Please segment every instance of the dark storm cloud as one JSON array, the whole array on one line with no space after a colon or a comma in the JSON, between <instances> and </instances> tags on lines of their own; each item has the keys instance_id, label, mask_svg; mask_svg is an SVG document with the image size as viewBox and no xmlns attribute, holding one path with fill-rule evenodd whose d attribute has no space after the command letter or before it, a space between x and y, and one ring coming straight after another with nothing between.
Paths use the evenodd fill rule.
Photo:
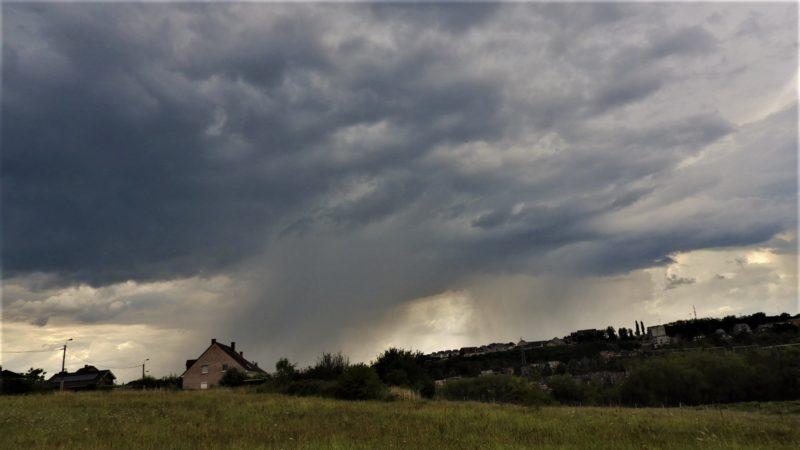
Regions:
<instances>
[{"instance_id":1,"label":"dark storm cloud","mask_svg":"<svg viewBox=\"0 0 800 450\"><path fill-rule=\"evenodd\" d=\"M417 4L410 7L406 4L385 2L387 3L375 3L370 5L371 12L381 21L392 22L413 23L416 27L429 28L436 28L456 32L464 31L485 21L490 20L493 15L502 5L485 2L481 3L477 2L456 2L437 4Z\"/></svg>"},{"instance_id":2,"label":"dark storm cloud","mask_svg":"<svg viewBox=\"0 0 800 450\"><path fill-rule=\"evenodd\" d=\"M775 208L736 223L712 207L706 214L682 215L670 229L627 229L627 221L671 203L661 188L680 178L679 164L741 129L713 109L686 108L669 100L671 85L693 73L684 67L718 51L719 40L701 24L639 27L661 13L636 5L185 5L13 4L3 10L3 266L7 277L39 272L56 274L59 282L104 285L125 280L161 280L229 272L270 255L285 263L263 288L275 298L303 298L310 305L329 295L363 306L436 293L472 273L499 271L550 271L607 274L660 264L673 252L766 241L791 223ZM628 36L621 30L632 30L630 41L608 44L600 52L592 42ZM697 186L713 190L719 174L711 171L710 180L690 179ZM298 251L288 262L286 240ZM303 282L313 271L314 290ZM706 195L726 198L723 190Z\"/></svg>"},{"instance_id":3,"label":"dark storm cloud","mask_svg":"<svg viewBox=\"0 0 800 450\"><path fill-rule=\"evenodd\" d=\"M380 173L453 136L492 135L497 86L456 76L443 79L425 91L424 72L439 57L434 49L420 48L386 64L380 61L347 62L356 50L323 49L324 17L267 5L281 16L268 25L236 27L232 16L265 7L230 8L194 5L189 7L96 5L14 6L5 15L4 80L5 131L3 135L4 265L8 275L37 271L62 273L65 278L99 284L128 279L162 279L217 270L259 251L260 243L295 210L307 205L341 179L361 173ZM328 139L340 128L382 118L413 130L406 141L343 165L323 158ZM358 223L387 213L404 199L390 202L389 191L353 205L341 205L329 214L335 221ZM434 127L424 123L444 114L458 115L449 123ZM330 93L315 83L315 78L332 84ZM400 180L405 192L413 192L415 183ZM42 69L50 61L60 64L56 71ZM219 132L207 132L218 119ZM334 67L331 59L339 56L341 68Z\"/></svg>"}]
</instances>

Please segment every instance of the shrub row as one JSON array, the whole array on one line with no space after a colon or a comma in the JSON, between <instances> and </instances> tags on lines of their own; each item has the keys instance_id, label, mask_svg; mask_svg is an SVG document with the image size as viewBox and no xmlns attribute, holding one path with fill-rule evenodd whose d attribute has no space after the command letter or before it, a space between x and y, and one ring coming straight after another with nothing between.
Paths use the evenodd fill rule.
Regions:
<instances>
[{"instance_id":1,"label":"shrub row","mask_svg":"<svg viewBox=\"0 0 800 450\"><path fill-rule=\"evenodd\" d=\"M503 375L492 375L480 377L452 380L443 385L437 392L438 397L449 400L467 400L487 402L511 403L525 405L539 405L547 402L547 397L538 384L527 379Z\"/></svg>"}]
</instances>

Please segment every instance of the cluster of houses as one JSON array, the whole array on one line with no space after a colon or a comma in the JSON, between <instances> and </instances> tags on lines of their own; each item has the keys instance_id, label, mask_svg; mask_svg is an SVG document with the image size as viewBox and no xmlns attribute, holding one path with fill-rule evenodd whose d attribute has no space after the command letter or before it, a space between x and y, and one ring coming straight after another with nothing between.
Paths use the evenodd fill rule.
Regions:
<instances>
[{"instance_id":1,"label":"cluster of houses","mask_svg":"<svg viewBox=\"0 0 800 450\"><path fill-rule=\"evenodd\" d=\"M800 318L793 318L785 321L772 322L759 325L753 330L747 323L739 323L734 325L731 330L730 334L721 328L715 330L712 335L717 341L728 342L733 341L736 336L747 334L762 334L772 332L783 327L795 327L800 329ZM703 342L709 337L702 334L693 337L692 342Z\"/></svg>"},{"instance_id":2,"label":"cluster of houses","mask_svg":"<svg viewBox=\"0 0 800 450\"><path fill-rule=\"evenodd\" d=\"M494 343L477 347L463 347L459 349L444 350L431 353L425 356L435 359L445 359L455 357L470 357L512 350L522 350L543 347L555 347L572 344L593 339L608 339L607 330L592 329L576 330L563 339L556 337L549 340L527 342L522 339L516 343ZM647 333L642 336L652 347L659 347L670 344L670 338L667 334L664 324L647 327Z\"/></svg>"},{"instance_id":3,"label":"cluster of houses","mask_svg":"<svg viewBox=\"0 0 800 450\"><path fill-rule=\"evenodd\" d=\"M186 360L185 370L181 376L183 389L207 389L218 385L228 369L234 368L244 373L249 377L267 373L255 363L247 360L242 351L237 351L235 341L226 346L215 339L211 339L210 345L195 359ZM87 365L73 372L59 372L50 377L46 383L48 388L58 390L94 390L112 388L117 377L109 370L103 370L91 365ZM3 370L3 379L22 379L25 375Z\"/></svg>"},{"instance_id":4,"label":"cluster of houses","mask_svg":"<svg viewBox=\"0 0 800 450\"><path fill-rule=\"evenodd\" d=\"M445 350L434 352L426 355L427 357L435 359L445 359L453 357L470 357L512 350L523 349L527 349L539 347L551 347L565 345L566 341L556 337L550 340L530 342L521 339L518 343L511 342L507 343L494 343L477 347L463 347L459 349Z\"/></svg>"},{"instance_id":5,"label":"cluster of houses","mask_svg":"<svg viewBox=\"0 0 800 450\"><path fill-rule=\"evenodd\" d=\"M86 365L74 372L60 372L50 377L40 388L46 390L93 390L107 388L112 388L116 379L115 375L109 370L102 370L90 365ZM6 392L5 388L9 388L13 392L16 388L25 389L20 387L33 382L39 382L35 379L29 379L28 375L3 369L0 372L0 386L5 387L1 392ZM2 386L6 384L11 386Z\"/></svg>"}]
</instances>

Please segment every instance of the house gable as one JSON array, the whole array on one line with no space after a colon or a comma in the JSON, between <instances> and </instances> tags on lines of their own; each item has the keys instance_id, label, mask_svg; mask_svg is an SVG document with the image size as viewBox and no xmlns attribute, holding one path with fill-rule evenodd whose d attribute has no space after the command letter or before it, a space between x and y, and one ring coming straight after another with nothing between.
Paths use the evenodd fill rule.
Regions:
<instances>
[{"instance_id":1,"label":"house gable","mask_svg":"<svg viewBox=\"0 0 800 450\"><path fill-rule=\"evenodd\" d=\"M203 389L218 385L227 369L234 368L246 373L264 372L252 363L244 359L242 355L235 352L235 344L228 346L212 340L211 345L193 362L189 366L181 376L183 389Z\"/></svg>"}]
</instances>

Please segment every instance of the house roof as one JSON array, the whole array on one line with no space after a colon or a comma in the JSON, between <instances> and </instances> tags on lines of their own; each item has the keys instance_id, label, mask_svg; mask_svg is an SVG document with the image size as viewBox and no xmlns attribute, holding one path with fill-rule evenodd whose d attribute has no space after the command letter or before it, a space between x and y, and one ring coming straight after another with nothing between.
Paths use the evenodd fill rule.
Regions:
<instances>
[{"instance_id":1,"label":"house roof","mask_svg":"<svg viewBox=\"0 0 800 450\"><path fill-rule=\"evenodd\" d=\"M13 372L8 370L4 369L0 370L0 377L5 378L24 378L25 374Z\"/></svg>"},{"instance_id":2,"label":"house roof","mask_svg":"<svg viewBox=\"0 0 800 450\"><path fill-rule=\"evenodd\" d=\"M92 366L85 366L73 373L63 372L55 374L47 381L54 383L61 383L62 381L66 384L75 385L90 385L101 380L104 377L109 376L112 380L117 379L110 370L100 370Z\"/></svg>"},{"instance_id":3,"label":"house roof","mask_svg":"<svg viewBox=\"0 0 800 450\"><path fill-rule=\"evenodd\" d=\"M242 356L242 354L238 353L231 347L218 342L214 339L209 347L196 359L186 361L186 369L181 376L182 378L194 364L201 359L204 354L211 348L215 346L221 350L247 371L266 373L266 372L255 364L249 361Z\"/></svg>"},{"instance_id":4,"label":"house roof","mask_svg":"<svg viewBox=\"0 0 800 450\"><path fill-rule=\"evenodd\" d=\"M253 363L245 359L241 354L236 352L232 347L216 342L215 344L244 368L248 371L265 372L262 369Z\"/></svg>"}]
</instances>

